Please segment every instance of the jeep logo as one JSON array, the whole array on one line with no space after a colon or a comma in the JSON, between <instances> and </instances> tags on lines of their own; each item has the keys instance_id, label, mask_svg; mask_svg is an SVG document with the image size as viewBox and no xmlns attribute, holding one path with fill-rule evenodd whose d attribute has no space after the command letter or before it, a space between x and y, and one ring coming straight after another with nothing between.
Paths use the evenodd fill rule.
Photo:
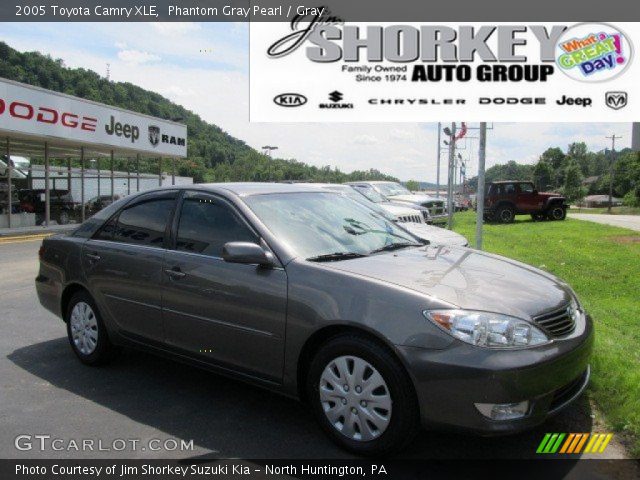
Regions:
<instances>
[{"instance_id":1,"label":"jeep logo","mask_svg":"<svg viewBox=\"0 0 640 480\"><path fill-rule=\"evenodd\" d=\"M273 101L278 105L284 107L296 107L301 106L307 103L307 98L303 95L295 93L283 93L274 97Z\"/></svg>"},{"instance_id":2,"label":"jeep logo","mask_svg":"<svg viewBox=\"0 0 640 480\"><path fill-rule=\"evenodd\" d=\"M114 116L110 116L110 124L105 125L105 130L108 135L115 135L119 137L123 137L129 139L131 139L131 143L134 143L139 137L139 127L133 125L116 122Z\"/></svg>"}]
</instances>

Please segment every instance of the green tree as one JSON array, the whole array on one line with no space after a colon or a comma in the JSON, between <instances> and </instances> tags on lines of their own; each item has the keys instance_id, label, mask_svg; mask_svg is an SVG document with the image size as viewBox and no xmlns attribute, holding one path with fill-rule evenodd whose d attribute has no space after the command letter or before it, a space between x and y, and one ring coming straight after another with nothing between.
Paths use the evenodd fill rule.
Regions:
<instances>
[{"instance_id":1,"label":"green tree","mask_svg":"<svg viewBox=\"0 0 640 480\"><path fill-rule=\"evenodd\" d=\"M587 191L582 187L582 182L583 178L580 167L576 161L571 160L565 169L563 193L569 201L574 201L583 198Z\"/></svg>"},{"instance_id":2,"label":"green tree","mask_svg":"<svg viewBox=\"0 0 640 480\"><path fill-rule=\"evenodd\" d=\"M416 191L420 190L420 184L418 181L412 180L410 180L405 183L406 188L411 191Z\"/></svg>"},{"instance_id":3,"label":"green tree","mask_svg":"<svg viewBox=\"0 0 640 480\"><path fill-rule=\"evenodd\" d=\"M537 189L541 191L546 190L552 185L553 179L553 168L548 162L541 159L534 168L533 175L533 180L535 185Z\"/></svg>"}]
</instances>

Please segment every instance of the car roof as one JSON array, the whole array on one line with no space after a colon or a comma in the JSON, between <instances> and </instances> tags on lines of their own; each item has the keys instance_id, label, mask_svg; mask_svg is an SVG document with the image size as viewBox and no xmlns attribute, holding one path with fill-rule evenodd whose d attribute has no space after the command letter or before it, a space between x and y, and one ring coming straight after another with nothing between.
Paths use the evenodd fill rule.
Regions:
<instances>
[{"instance_id":1,"label":"car roof","mask_svg":"<svg viewBox=\"0 0 640 480\"><path fill-rule=\"evenodd\" d=\"M489 183L496 184L515 183L533 183L532 181L524 180L502 180L498 181L494 181Z\"/></svg>"},{"instance_id":2,"label":"car roof","mask_svg":"<svg viewBox=\"0 0 640 480\"><path fill-rule=\"evenodd\" d=\"M360 181L346 182L345 183L350 185L357 184L375 184L394 183L399 183L391 180L387 181L384 180L380 181L376 181L362 180L364 181Z\"/></svg>"},{"instance_id":3,"label":"car roof","mask_svg":"<svg viewBox=\"0 0 640 480\"><path fill-rule=\"evenodd\" d=\"M245 196L280 193L292 193L315 192L321 191L317 185L305 183L272 183L250 182L229 182L225 183L216 183L196 184L165 187L172 189L193 189L214 192L218 192L221 190L225 190L239 196ZM322 191L326 192L326 188Z\"/></svg>"}]
</instances>

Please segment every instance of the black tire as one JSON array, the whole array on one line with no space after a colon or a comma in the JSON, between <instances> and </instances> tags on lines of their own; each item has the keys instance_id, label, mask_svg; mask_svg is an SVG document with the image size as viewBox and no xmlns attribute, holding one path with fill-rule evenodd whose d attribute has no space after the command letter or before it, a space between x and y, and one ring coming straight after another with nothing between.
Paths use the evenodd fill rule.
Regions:
<instances>
[{"instance_id":1,"label":"black tire","mask_svg":"<svg viewBox=\"0 0 640 480\"><path fill-rule=\"evenodd\" d=\"M547 217L549 220L558 221L565 220L566 216L566 208L562 205L555 205L550 207L547 213Z\"/></svg>"},{"instance_id":2,"label":"black tire","mask_svg":"<svg viewBox=\"0 0 640 480\"><path fill-rule=\"evenodd\" d=\"M418 403L413 385L402 365L392 352L377 342L359 334L344 334L332 338L323 344L312 360L307 377L306 391L315 417L325 432L336 444L353 453L365 456L388 455L400 450L410 443L420 428L420 416ZM322 374L329 363L342 356L358 357L373 366L382 377L388 388L392 406L388 425L379 437L366 441L349 438L341 433L327 418L320 397L320 383Z\"/></svg>"},{"instance_id":3,"label":"black tire","mask_svg":"<svg viewBox=\"0 0 640 480\"><path fill-rule=\"evenodd\" d=\"M69 224L70 220L70 215L68 211L64 210L59 213L58 220L57 220L59 225L65 225Z\"/></svg>"},{"instance_id":4,"label":"black tire","mask_svg":"<svg viewBox=\"0 0 640 480\"><path fill-rule=\"evenodd\" d=\"M82 363L92 366L97 366L106 364L114 357L117 352L117 348L110 342L107 331L102 320L100 313L91 296L85 291L79 291L74 294L69 303L65 317L68 339L73 351ZM89 352L83 352L74 339L72 328L72 314L76 306L83 303L89 306L95 318L96 326L94 330L97 334L97 341L94 348Z\"/></svg>"},{"instance_id":5,"label":"black tire","mask_svg":"<svg viewBox=\"0 0 640 480\"><path fill-rule=\"evenodd\" d=\"M537 213L535 214L531 214L532 220L535 221L543 221L547 219L547 217L545 214L541 213Z\"/></svg>"},{"instance_id":6,"label":"black tire","mask_svg":"<svg viewBox=\"0 0 640 480\"><path fill-rule=\"evenodd\" d=\"M495 219L500 223L512 223L515 218L515 210L510 205L505 205L498 208L495 215Z\"/></svg>"}]
</instances>

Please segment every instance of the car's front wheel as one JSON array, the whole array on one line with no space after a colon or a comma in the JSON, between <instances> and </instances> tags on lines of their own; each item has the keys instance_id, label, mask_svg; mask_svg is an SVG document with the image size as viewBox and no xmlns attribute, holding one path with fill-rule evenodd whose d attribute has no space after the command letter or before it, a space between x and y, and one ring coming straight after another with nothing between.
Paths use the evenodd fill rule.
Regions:
<instances>
[{"instance_id":1,"label":"car's front wheel","mask_svg":"<svg viewBox=\"0 0 640 480\"><path fill-rule=\"evenodd\" d=\"M94 301L86 291L79 291L73 295L69 303L66 314L67 333L69 341L74 352L83 363L89 365L99 365L109 362L116 350L109 340L107 332Z\"/></svg>"},{"instance_id":2,"label":"car's front wheel","mask_svg":"<svg viewBox=\"0 0 640 480\"><path fill-rule=\"evenodd\" d=\"M510 223L514 221L515 217L515 210L510 206L506 205L499 208L496 213L495 218L501 223Z\"/></svg>"},{"instance_id":3,"label":"car's front wheel","mask_svg":"<svg viewBox=\"0 0 640 480\"><path fill-rule=\"evenodd\" d=\"M335 337L325 343L312 360L307 378L307 393L316 418L332 440L342 447L360 455L386 455L399 450L409 443L420 428L419 408L413 386L402 365L388 349L363 336L350 334Z\"/></svg>"},{"instance_id":4,"label":"car's front wheel","mask_svg":"<svg viewBox=\"0 0 640 480\"><path fill-rule=\"evenodd\" d=\"M557 205L550 208L548 214L548 218L551 220L564 220L566 217L566 209L565 207L561 205Z\"/></svg>"}]
</instances>

